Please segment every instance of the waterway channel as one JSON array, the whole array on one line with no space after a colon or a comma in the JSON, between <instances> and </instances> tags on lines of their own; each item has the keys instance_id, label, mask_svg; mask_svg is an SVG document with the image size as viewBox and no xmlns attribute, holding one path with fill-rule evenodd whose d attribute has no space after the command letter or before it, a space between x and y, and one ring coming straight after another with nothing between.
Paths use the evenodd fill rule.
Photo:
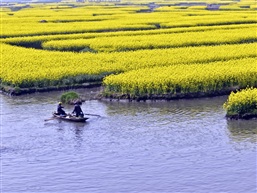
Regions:
<instances>
[{"instance_id":1,"label":"waterway channel","mask_svg":"<svg viewBox=\"0 0 257 193\"><path fill-rule=\"evenodd\" d=\"M256 156L257 120L227 120L222 105L227 100L227 96L186 100L134 102L120 101L106 101L90 100L91 96L97 93L97 89L82 89L77 91L87 100L82 106L84 113L96 114L101 116L91 116L86 123L73 123L57 120L45 121L56 108L57 103L62 92L39 93L15 97L0 95L1 105L1 147L1 192L26 192L99 193L219 193L256 193ZM66 112L71 112L74 107L65 105Z\"/></svg>"}]
</instances>

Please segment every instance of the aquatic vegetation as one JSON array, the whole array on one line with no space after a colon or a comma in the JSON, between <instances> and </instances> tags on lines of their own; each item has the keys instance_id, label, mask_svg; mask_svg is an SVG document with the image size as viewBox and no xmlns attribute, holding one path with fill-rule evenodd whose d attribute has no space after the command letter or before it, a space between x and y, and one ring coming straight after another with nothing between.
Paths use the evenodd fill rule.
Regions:
<instances>
[{"instance_id":1,"label":"aquatic vegetation","mask_svg":"<svg viewBox=\"0 0 257 193\"><path fill-rule=\"evenodd\" d=\"M249 87L248 88L241 90L237 92L233 92L229 95L228 99L224 104L223 106L226 111L226 116L232 118L247 118L257 116L257 88Z\"/></svg>"},{"instance_id":2,"label":"aquatic vegetation","mask_svg":"<svg viewBox=\"0 0 257 193\"><path fill-rule=\"evenodd\" d=\"M61 102L68 104L72 104L75 102L73 101L80 100L79 94L73 91L69 91L71 92L66 92L62 94L60 100L61 98Z\"/></svg>"}]
</instances>

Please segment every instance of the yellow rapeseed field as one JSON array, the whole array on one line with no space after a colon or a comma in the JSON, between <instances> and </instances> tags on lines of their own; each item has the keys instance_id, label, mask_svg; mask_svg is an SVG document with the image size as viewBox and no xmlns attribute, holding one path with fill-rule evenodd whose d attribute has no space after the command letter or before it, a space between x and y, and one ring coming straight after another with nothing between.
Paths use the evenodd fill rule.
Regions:
<instances>
[{"instance_id":1,"label":"yellow rapeseed field","mask_svg":"<svg viewBox=\"0 0 257 193\"><path fill-rule=\"evenodd\" d=\"M257 88L250 87L252 88L248 88L238 91L240 92L233 92L229 95L228 99L224 104L223 106L226 111L228 116L238 115L238 116L246 114L246 113L257 114L257 108L256 110L257 100Z\"/></svg>"},{"instance_id":2,"label":"yellow rapeseed field","mask_svg":"<svg viewBox=\"0 0 257 193\"><path fill-rule=\"evenodd\" d=\"M8 86L24 88L81 84L86 82L104 80L105 92L117 92L125 94L165 94L218 91L230 87L239 87L256 86L256 26L257 22L256 13L253 2L245 0L237 3L233 2L227 6L236 7L227 11L221 0L221 10L212 11L203 6L193 7L177 6L171 1L168 7L164 2L160 2L154 9L150 9L147 5L125 6L98 4L100 5L71 3L67 4L50 4L10 5L0 11L2 24L1 37L1 64L0 81L2 86Z\"/></svg>"},{"instance_id":3,"label":"yellow rapeseed field","mask_svg":"<svg viewBox=\"0 0 257 193\"><path fill-rule=\"evenodd\" d=\"M196 93L200 92L209 93L233 87L245 88L249 85L257 85L257 77L256 58L245 58L243 59L231 60L224 62L225 61L214 62L206 64L177 65L165 67L155 67L150 69L146 68L146 69L133 70L123 74L109 76L104 79L104 83L106 87L106 92L110 92L124 94L128 93L134 96L158 94Z\"/></svg>"}]
</instances>

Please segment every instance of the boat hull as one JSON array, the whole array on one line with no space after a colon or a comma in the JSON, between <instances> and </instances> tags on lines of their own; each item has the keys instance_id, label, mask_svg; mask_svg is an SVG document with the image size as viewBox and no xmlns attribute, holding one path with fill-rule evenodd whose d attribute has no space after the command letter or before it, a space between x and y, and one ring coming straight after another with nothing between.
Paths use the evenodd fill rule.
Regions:
<instances>
[{"instance_id":1,"label":"boat hull","mask_svg":"<svg viewBox=\"0 0 257 193\"><path fill-rule=\"evenodd\" d=\"M65 116L62 116L55 113L53 113L53 115L55 118L67 121L74 122L87 122L85 121L89 118L85 117L77 117L69 115Z\"/></svg>"}]
</instances>

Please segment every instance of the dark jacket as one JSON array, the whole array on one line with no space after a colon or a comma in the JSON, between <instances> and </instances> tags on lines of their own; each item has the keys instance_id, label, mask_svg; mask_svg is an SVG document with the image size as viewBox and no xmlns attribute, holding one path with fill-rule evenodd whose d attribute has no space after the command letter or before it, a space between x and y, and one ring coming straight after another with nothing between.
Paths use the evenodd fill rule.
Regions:
<instances>
[{"instance_id":1,"label":"dark jacket","mask_svg":"<svg viewBox=\"0 0 257 193\"><path fill-rule=\"evenodd\" d=\"M75 113L77 118L78 117L80 116L83 117L84 115L84 114L80 106L81 105L76 104L72 113Z\"/></svg>"},{"instance_id":2,"label":"dark jacket","mask_svg":"<svg viewBox=\"0 0 257 193\"><path fill-rule=\"evenodd\" d=\"M60 104L58 104L57 109L57 113L60 115L66 115L65 111L63 109L64 107Z\"/></svg>"}]
</instances>

